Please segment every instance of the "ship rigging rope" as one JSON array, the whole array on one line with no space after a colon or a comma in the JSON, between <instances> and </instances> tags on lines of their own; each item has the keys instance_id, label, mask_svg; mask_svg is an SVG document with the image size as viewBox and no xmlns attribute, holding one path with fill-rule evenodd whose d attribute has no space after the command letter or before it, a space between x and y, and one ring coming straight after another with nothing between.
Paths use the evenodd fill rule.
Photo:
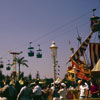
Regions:
<instances>
[{"instance_id":1,"label":"ship rigging rope","mask_svg":"<svg viewBox=\"0 0 100 100\"><path fill-rule=\"evenodd\" d=\"M77 21L87 15L91 13L93 11L89 11L80 16L62 25L56 28L51 31L46 33L43 35L32 41L30 42L35 42L40 40L46 37L51 34L52 34L57 31L69 25L70 24L71 24ZM100 6L96 8L96 10L100 8Z\"/></svg>"},{"instance_id":2,"label":"ship rigging rope","mask_svg":"<svg viewBox=\"0 0 100 100\"><path fill-rule=\"evenodd\" d=\"M67 26L74 23L75 22L79 21L78 20L91 13L93 11L89 11L80 16L71 20L68 22L56 28L49 32L48 32L41 36L37 38L32 41L31 40L32 44L34 41L34 43L41 40L41 39L45 38L50 35L56 33L54 32L58 31ZM15 48L8 51L11 51L18 48L18 47ZM100 8L100 6L96 8L96 10ZM21 47L23 46L22 44ZM26 45L25 43L24 45ZM4 56L3 55L3 57L4 57Z\"/></svg>"}]
</instances>

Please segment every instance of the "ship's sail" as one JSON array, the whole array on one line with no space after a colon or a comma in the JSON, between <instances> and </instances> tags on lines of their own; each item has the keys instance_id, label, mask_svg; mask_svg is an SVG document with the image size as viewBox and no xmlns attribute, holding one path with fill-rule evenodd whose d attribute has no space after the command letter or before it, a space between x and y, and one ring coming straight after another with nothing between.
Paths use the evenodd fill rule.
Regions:
<instances>
[{"instance_id":1,"label":"ship's sail","mask_svg":"<svg viewBox=\"0 0 100 100\"><path fill-rule=\"evenodd\" d=\"M82 57L84 53L85 52L90 40L93 33L92 31L85 40L80 46L76 52L72 55L67 63L72 60L75 60L77 63L77 61L81 55Z\"/></svg>"}]
</instances>

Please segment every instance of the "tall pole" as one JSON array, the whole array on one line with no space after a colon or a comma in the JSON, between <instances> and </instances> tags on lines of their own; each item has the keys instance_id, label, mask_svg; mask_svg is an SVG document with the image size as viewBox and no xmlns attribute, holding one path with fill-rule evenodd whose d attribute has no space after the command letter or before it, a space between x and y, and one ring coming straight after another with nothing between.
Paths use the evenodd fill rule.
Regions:
<instances>
[{"instance_id":1,"label":"tall pole","mask_svg":"<svg viewBox=\"0 0 100 100\"><path fill-rule=\"evenodd\" d=\"M56 45L54 41L53 40L51 47L50 45L52 59L53 59L53 66L54 78L54 83L56 79L56 62L57 50L58 47Z\"/></svg>"},{"instance_id":2,"label":"tall pole","mask_svg":"<svg viewBox=\"0 0 100 100\"><path fill-rule=\"evenodd\" d=\"M53 64L54 76L54 82L56 79L56 60L54 55L53 58Z\"/></svg>"},{"instance_id":3,"label":"tall pole","mask_svg":"<svg viewBox=\"0 0 100 100\"><path fill-rule=\"evenodd\" d=\"M16 63L15 58L16 60L16 55L17 54L13 53L13 71L17 72L16 71Z\"/></svg>"},{"instance_id":4,"label":"tall pole","mask_svg":"<svg viewBox=\"0 0 100 100\"><path fill-rule=\"evenodd\" d=\"M8 52L13 55L13 68L14 80L15 82L15 76L17 71L16 70L16 56L22 53L22 51L20 52Z\"/></svg>"},{"instance_id":5,"label":"tall pole","mask_svg":"<svg viewBox=\"0 0 100 100\"><path fill-rule=\"evenodd\" d=\"M76 82L76 67L74 65L74 72L75 84Z\"/></svg>"},{"instance_id":6,"label":"tall pole","mask_svg":"<svg viewBox=\"0 0 100 100\"><path fill-rule=\"evenodd\" d=\"M8 52L13 55L13 71L17 72L16 71L16 60L15 60L17 55L21 54L23 52Z\"/></svg>"}]
</instances>

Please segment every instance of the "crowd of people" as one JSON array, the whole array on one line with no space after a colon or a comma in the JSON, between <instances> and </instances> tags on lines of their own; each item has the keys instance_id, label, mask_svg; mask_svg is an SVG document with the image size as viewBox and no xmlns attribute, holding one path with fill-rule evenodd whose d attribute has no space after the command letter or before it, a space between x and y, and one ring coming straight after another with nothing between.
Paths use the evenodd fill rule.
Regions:
<instances>
[{"instance_id":1,"label":"crowd of people","mask_svg":"<svg viewBox=\"0 0 100 100\"><path fill-rule=\"evenodd\" d=\"M8 79L5 84L1 81L0 84L0 100L68 100L76 98L77 99L94 98L99 98L99 87L96 83L96 81L90 81L89 83L85 80L79 80L77 83L77 84L73 82L69 84L69 85L63 82L56 82L56 81L50 84L52 85L49 86L44 84L42 85L43 86L39 85L39 80L36 80L34 85L32 85L28 82L30 81L24 80L24 84L22 86L19 81L16 81L15 85L11 85L10 82L10 80Z\"/></svg>"}]
</instances>

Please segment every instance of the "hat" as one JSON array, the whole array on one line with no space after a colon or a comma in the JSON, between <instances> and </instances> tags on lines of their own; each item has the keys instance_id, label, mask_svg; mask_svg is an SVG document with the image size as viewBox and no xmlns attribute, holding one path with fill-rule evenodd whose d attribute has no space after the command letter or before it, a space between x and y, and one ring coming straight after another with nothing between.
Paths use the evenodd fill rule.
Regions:
<instances>
[{"instance_id":1,"label":"hat","mask_svg":"<svg viewBox=\"0 0 100 100\"><path fill-rule=\"evenodd\" d=\"M59 81L55 81L55 84L59 84L60 82Z\"/></svg>"},{"instance_id":2,"label":"hat","mask_svg":"<svg viewBox=\"0 0 100 100\"><path fill-rule=\"evenodd\" d=\"M65 83L61 83L61 86L66 87L66 84Z\"/></svg>"},{"instance_id":3,"label":"hat","mask_svg":"<svg viewBox=\"0 0 100 100\"><path fill-rule=\"evenodd\" d=\"M78 84L81 84L82 80L78 80Z\"/></svg>"}]
</instances>

